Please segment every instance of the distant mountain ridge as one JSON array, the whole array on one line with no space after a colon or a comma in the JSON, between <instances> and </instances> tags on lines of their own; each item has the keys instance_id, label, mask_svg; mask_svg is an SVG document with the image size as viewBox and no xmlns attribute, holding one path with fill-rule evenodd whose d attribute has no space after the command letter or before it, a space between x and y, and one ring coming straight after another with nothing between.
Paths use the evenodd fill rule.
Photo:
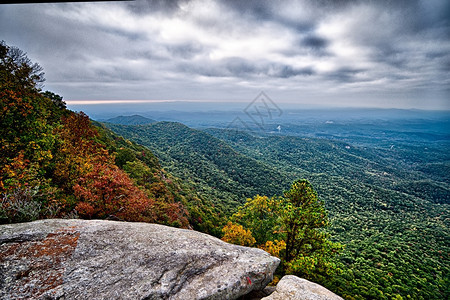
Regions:
<instances>
[{"instance_id":1,"label":"distant mountain ridge","mask_svg":"<svg viewBox=\"0 0 450 300\"><path fill-rule=\"evenodd\" d=\"M123 125L144 125L154 123L158 121L148 118L144 117L140 115L122 116L123 115L105 120L104 122Z\"/></svg>"}]
</instances>

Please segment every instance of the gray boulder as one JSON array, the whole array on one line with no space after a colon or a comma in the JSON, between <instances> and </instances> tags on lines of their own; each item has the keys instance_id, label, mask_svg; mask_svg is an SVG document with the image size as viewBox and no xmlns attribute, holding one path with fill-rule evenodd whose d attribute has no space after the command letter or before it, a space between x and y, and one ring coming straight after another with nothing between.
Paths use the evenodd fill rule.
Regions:
<instances>
[{"instance_id":1,"label":"gray boulder","mask_svg":"<svg viewBox=\"0 0 450 300\"><path fill-rule=\"evenodd\" d=\"M0 299L196 299L235 299L252 291L263 289L272 279L273 273L279 263L278 259L259 249L231 245L211 236L190 230L178 229L160 225L141 223L132 223L96 220L58 220L54 219L0 226Z\"/></svg>"},{"instance_id":2,"label":"gray boulder","mask_svg":"<svg viewBox=\"0 0 450 300\"><path fill-rule=\"evenodd\" d=\"M339 296L338 296L322 286L304 279L291 275L286 275L277 283L276 290L272 294L267 297L262 298L262 300L344 300Z\"/></svg>"}]
</instances>

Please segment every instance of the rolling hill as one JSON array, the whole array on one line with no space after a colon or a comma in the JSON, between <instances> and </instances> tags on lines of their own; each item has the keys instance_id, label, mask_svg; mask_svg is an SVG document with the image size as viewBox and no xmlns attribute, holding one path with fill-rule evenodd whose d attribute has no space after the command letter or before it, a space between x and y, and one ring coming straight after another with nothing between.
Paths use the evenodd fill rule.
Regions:
<instances>
[{"instance_id":1,"label":"rolling hill","mask_svg":"<svg viewBox=\"0 0 450 300\"><path fill-rule=\"evenodd\" d=\"M105 120L105 122L116 124L127 125L142 125L154 123L156 122L155 120L151 119L138 115L133 115L129 116L119 116Z\"/></svg>"},{"instance_id":2,"label":"rolling hill","mask_svg":"<svg viewBox=\"0 0 450 300\"><path fill-rule=\"evenodd\" d=\"M165 169L196 187L197 191L210 198L226 212L230 213L247 198L258 194L275 194L288 187L292 179L280 172L276 168L244 155L233 149L225 142L204 132L190 128L180 123L170 122L161 122L142 126L129 126L106 124L109 128L126 138L137 142L149 148L159 159Z\"/></svg>"},{"instance_id":3,"label":"rolling hill","mask_svg":"<svg viewBox=\"0 0 450 300\"><path fill-rule=\"evenodd\" d=\"M345 244L346 248L340 259L343 273L331 281L323 284L348 299L387 299L410 296L415 299L442 299L448 296L449 270L449 214L448 197L450 189L445 177L436 172L431 175L427 163L410 165L412 159L417 160L417 148L406 145L393 154L386 152L385 148L369 147L331 139L310 137L269 135L253 135L243 132L232 132L221 129L196 130L179 123L161 122L142 126L106 125L124 137L146 146L157 156L165 169L192 185L206 198L210 199L229 216L247 198L257 194L268 195L281 194L295 178L306 178L311 182L326 205L333 225L329 229L334 240Z\"/></svg>"}]
</instances>

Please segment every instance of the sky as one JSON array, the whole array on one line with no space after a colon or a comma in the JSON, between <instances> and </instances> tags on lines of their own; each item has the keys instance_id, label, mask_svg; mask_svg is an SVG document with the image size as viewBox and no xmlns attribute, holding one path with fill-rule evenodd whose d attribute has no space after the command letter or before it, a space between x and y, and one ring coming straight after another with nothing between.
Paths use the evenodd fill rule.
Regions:
<instances>
[{"instance_id":1,"label":"sky","mask_svg":"<svg viewBox=\"0 0 450 300\"><path fill-rule=\"evenodd\" d=\"M137 1L19 4L0 4L0 40L27 52L29 58L44 68L46 81L44 88L61 95L68 104L76 105L126 103L162 103L174 101L226 103L230 102L241 103L250 102L263 90L274 102L298 107L323 106L343 106L450 110L450 1L446 0L386 0L372 1L368 0L230 1L209 0L175 1Z\"/></svg>"}]
</instances>

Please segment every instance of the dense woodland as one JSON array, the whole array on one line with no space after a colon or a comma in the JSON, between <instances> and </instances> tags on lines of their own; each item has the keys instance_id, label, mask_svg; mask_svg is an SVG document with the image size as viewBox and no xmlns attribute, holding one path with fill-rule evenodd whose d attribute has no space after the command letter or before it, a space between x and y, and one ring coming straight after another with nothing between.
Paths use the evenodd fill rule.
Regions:
<instances>
[{"instance_id":1,"label":"dense woodland","mask_svg":"<svg viewBox=\"0 0 450 300\"><path fill-rule=\"evenodd\" d=\"M277 275L296 274L320 283L346 299L446 299L450 297L449 252L449 157L440 144L426 153L420 150L424 144L403 143L393 154L382 147L371 147L369 139L366 145L355 145L346 140L300 136L264 135L220 129L196 130L179 123L154 121L137 116L111 119L107 124L91 121L87 115L68 110L61 96L42 91L43 73L39 65L32 63L23 52L2 42L0 46L0 223L24 222L44 218L99 218L116 220L153 222L202 231L238 244L260 247L283 260Z\"/></svg>"},{"instance_id":2,"label":"dense woodland","mask_svg":"<svg viewBox=\"0 0 450 300\"><path fill-rule=\"evenodd\" d=\"M216 133L229 141L235 148L252 157L259 157L271 166L277 165L296 176L309 178L322 198L330 214L331 222L330 232L334 238L347 246L341 257L344 272L327 285L345 295L362 298L388 299L399 295L405 298L409 295L414 299L436 299L448 297L449 277L449 214L447 198L440 196L449 194L449 188L445 176L433 181L428 174L416 170L425 167L415 165L408 161L395 160L383 150L355 147L346 143L321 139L290 137L273 137L261 138L245 135L236 139L216 130ZM423 181L428 182L427 189L423 189L420 195L413 189L407 189L406 186L414 186ZM444 193L435 193L440 188L444 188ZM434 159L441 159L444 165L445 158L441 156ZM410 159L417 160L410 151Z\"/></svg>"},{"instance_id":3,"label":"dense woodland","mask_svg":"<svg viewBox=\"0 0 450 300\"><path fill-rule=\"evenodd\" d=\"M42 92L38 85L44 80L40 65L33 64L20 49L8 47L4 42L0 46L1 63L0 118L0 137L1 141L0 156L0 192L2 196L0 210L0 223L31 221L41 218L60 217L104 218L118 220L156 222L173 226L197 229L218 234L222 223L218 221L221 215L204 199L198 198L176 178L165 172L161 167L157 158L146 148L124 139L108 130L93 124L85 114L67 110L62 97L50 92ZM205 218L209 222L201 222Z\"/></svg>"},{"instance_id":4,"label":"dense woodland","mask_svg":"<svg viewBox=\"0 0 450 300\"><path fill-rule=\"evenodd\" d=\"M324 201L331 220L328 230L333 240L346 245L340 256L342 274L319 282L348 299L391 299L397 297L419 299L441 299L448 296L449 276L449 190L448 181L448 154L439 147L427 153L418 151L420 144L406 144L392 153L384 148L358 146L341 141L310 137L270 135L258 135L221 129L195 130L179 123L159 122L140 126L106 125L121 135L148 147L159 157L163 166L173 174L191 183L205 198L214 199L216 205L228 213L233 211L235 203L256 195L281 195L296 178L307 178ZM237 198L230 187L240 192ZM433 172L439 160L441 168Z\"/></svg>"}]
</instances>

